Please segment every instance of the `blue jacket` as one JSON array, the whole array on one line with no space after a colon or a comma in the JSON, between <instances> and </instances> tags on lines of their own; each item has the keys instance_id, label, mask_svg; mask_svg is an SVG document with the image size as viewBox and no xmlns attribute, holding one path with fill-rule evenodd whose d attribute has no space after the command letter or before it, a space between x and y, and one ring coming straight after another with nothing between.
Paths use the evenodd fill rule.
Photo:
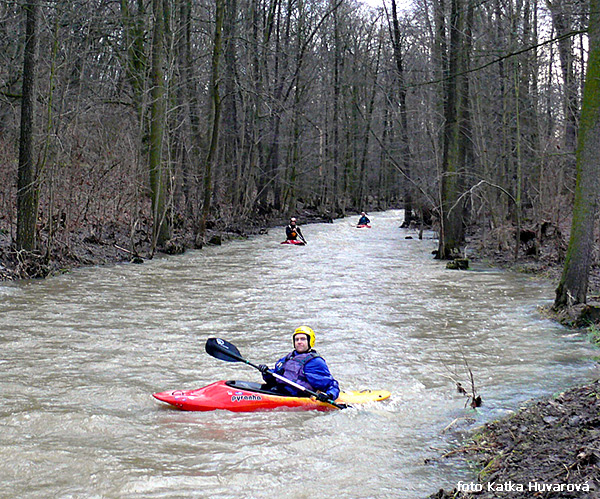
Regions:
<instances>
[{"instance_id":1,"label":"blue jacket","mask_svg":"<svg viewBox=\"0 0 600 499\"><path fill-rule=\"evenodd\" d=\"M334 401L339 395L340 391L338 382L332 376L324 359L313 351L315 356L305 362L297 379L289 379L297 384L307 385L313 391L320 391L325 393ZM275 379L277 389L294 396L303 395L305 393L284 382L282 382L266 373L262 375L265 381L272 383ZM292 359L298 355L295 350L279 360L272 371L282 376L286 369L286 363L291 362L296 362Z\"/></svg>"}]
</instances>

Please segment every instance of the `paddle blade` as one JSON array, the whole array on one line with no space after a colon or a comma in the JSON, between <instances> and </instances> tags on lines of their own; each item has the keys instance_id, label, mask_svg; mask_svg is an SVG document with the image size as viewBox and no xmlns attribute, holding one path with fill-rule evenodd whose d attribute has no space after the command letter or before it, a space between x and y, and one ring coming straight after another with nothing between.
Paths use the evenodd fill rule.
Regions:
<instances>
[{"instance_id":1,"label":"paddle blade","mask_svg":"<svg viewBox=\"0 0 600 499\"><path fill-rule=\"evenodd\" d=\"M209 338L206 342L205 349L208 354L218 359L230 362L245 362L237 348L232 344L220 338Z\"/></svg>"}]
</instances>

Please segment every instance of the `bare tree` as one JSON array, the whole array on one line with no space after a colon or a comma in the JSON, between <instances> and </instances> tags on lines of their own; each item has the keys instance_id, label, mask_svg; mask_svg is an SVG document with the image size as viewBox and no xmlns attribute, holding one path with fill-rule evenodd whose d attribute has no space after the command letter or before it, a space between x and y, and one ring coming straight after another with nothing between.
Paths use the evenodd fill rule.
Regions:
<instances>
[{"instance_id":1,"label":"bare tree","mask_svg":"<svg viewBox=\"0 0 600 499\"><path fill-rule=\"evenodd\" d=\"M208 153L205 161L204 182L204 192L202 213L200 223L199 235L203 238L205 237L207 222L210 211L213 189L212 178L213 172L217 159L221 113L221 97L219 92L220 78L220 61L222 49L222 34L225 5L225 0L216 0L216 15L212 59L211 86L210 84L212 126L210 143Z\"/></svg>"},{"instance_id":2,"label":"bare tree","mask_svg":"<svg viewBox=\"0 0 600 499\"><path fill-rule=\"evenodd\" d=\"M164 48L165 25L163 0L153 0L152 5L153 22L151 80L150 133L149 142L149 169L153 216L153 240L158 247L162 247L170 238L170 219L167 213L168 177L163 160L163 139L165 131L165 89L163 65L165 57Z\"/></svg>"},{"instance_id":3,"label":"bare tree","mask_svg":"<svg viewBox=\"0 0 600 499\"><path fill-rule=\"evenodd\" d=\"M17 249L31 252L35 250L37 242L36 233L36 227L38 204L37 170L34 152L35 119L36 99L36 83L38 48L38 25L39 5L37 0L33 0L25 3L26 19L25 43L23 70L23 87L21 107L21 117L19 157L17 192Z\"/></svg>"},{"instance_id":4,"label":"bare tree","mask_svg":"<svg viewBox=\"0 0 600 499\"><path fill-rule=\"evenodd\" d=\"M577 139L578 103L578 95L577 80L574 69L575 57L573 51L573 43L571 34L574 30L573 25L573 18L574 12L569 10L575 8L575 3L568 0L545 0L551 13L554 28L559 38L558 47L563 84L563 100L562 104L564 116L564 140L566 152L568 159L567 164L573 169L575 161L575 152Z\"/></svg>"},{"instance_id":5,"label":"bare tree","mask_svg":"<svg viewBox=\"0 0 600 499\"><path fill-rule=\"evenodd\" d=\"M600 144L600 0L590 0L590 12L588 33L589 39L589 50L578 137L577 160L577 177L571 234L562 275L556 293L554 308L558 309L581 303L586 303L590 268L594 243L594 231L600 191L600 159L598 155L598 144Z\"/></svg>"},{"instance_id":6,"label":"bare tree","mask_svg":"<svg viewBox=\"0 0 600 499\"><path fill-rule=\"evenodd\" d=\"M469 105L469 77L468 72L470 52L470 27L472 8L470 0L452 0L450 20L450 40L448 62L448 77L445 89L445 105L444 148L442 164L440 201L441 213L438 258L447 259L456 255L464 242L464 205L460 197L464 188L465 174L470 128L468 113Z\"/></svg>"},{"instance_id":7,"label":"bare tree","mask_svg":"<svg viewBox=\"0 0 600 499\"><path fill-rule=\"evenodd\" d=\"M405 80L403 55L402 50L402 38L399 25L397 12L396 1L392 0L391 4L392 8L392 23L391 36L395 61L398 75L398 91L400 114L401 159L405 176L403 183L404 211L404 226L408 226L413 217L412 200L411 169L411 151L409 141L407 111L407 90Z\"/></svg>"}]
</instances>

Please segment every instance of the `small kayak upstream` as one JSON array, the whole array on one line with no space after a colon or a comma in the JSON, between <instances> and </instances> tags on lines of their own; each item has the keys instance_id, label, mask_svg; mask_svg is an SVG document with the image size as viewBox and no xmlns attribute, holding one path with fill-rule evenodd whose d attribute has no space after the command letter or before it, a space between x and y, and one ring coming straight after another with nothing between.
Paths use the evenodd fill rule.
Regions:
<instances>
[{"instance_id":1,"label":"small kayak upstream","mask_svg":"<svg viewBox=\"0 0 600 499\"><path fill-rule=\"evenodd\" d=\"M261 388L262 384L245 381L227 381L221 380L196 390L177 390L152 394L155 398L183 410L194 411L228 410L234 412L246 412L280 410L309 410L326 411L337 410L333 405L311 398L279 395ZM390 392L383 390L366 390L362 391L355 391L341 392L335 403L340 404L356 405L383 400L390 398Z\"/></svg>"},{"instance_id":2,"label":"small kayak upstream","mask_svg":"<svg viewBox=\"0 0 600 499\"><path fill-rule=\"evenodd\" d=\"M306 244L304 241L298 240L287 240L280 243L283 244L300 245L304 245Z\"/></svg>"}]
</instances>

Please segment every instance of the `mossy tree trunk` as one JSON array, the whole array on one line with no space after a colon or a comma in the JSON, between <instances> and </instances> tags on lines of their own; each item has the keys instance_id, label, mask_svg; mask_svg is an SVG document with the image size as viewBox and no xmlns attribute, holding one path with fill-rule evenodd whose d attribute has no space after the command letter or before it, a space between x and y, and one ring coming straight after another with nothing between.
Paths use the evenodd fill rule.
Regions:
<instances>
[{"instance_id":1,"label":"mossy tree trunk","mask_svg":"<svg viewBox=\"0 0 600 499\"><path fill-rule=\"evenodd\" d=\"M459 251L464 242L464 203L461 199L464 182L464 177L469 148L468 143L470 139L469 106L469 88L468 73L470 50L470 24L472 9L469 0L452 0L450 24L450 41L448 63L448 78L445 90L444 150L443 154L440 202L441 209L438 259L452 259Z\"/></svg>"},{"instance_id":2,"label":"mossy tree trunk","mask_svg":"<svg viewBox=\"0 0 600 499\"><path fill-rule=\"evenodd\" d=\"M595 218L597 213L600 185L600 159L598 155L598 144L600 144L600 0L590 0L590 16L588 33L589 39L589 51L586 76L583 95L581 116L579 129L576 165L577 169L577 176L571 234L564 267L560 282L556 290L555 309L559 309L586 301L594 239Z\"/></svg>"}]
</instances>

